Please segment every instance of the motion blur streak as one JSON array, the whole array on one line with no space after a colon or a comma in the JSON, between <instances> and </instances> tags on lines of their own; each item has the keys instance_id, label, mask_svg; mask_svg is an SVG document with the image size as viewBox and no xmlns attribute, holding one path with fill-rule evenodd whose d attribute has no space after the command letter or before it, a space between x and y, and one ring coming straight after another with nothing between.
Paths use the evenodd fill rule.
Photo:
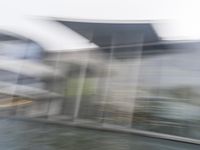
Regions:
<instances>
[{"instance_id":1,"label":"motion blur streak","mask_svg":"<svg viewBox=\"0 0 200 150\"><path fill-rule=\"evenodd\" d=\"M108 1L103 0L96 3L91 0L86 0L82 2L73 1L32 1L28 2L24 0L13 2L9 1L0 3L0 150L38 150L62 150L66 149L73 150L182 150L198 150L200 146L200 66L200 33L198 16L199 12L197 2L193 2L174 0L163 2L156 0L149 2L143 1Z\"/></svg>"}]
</instances>

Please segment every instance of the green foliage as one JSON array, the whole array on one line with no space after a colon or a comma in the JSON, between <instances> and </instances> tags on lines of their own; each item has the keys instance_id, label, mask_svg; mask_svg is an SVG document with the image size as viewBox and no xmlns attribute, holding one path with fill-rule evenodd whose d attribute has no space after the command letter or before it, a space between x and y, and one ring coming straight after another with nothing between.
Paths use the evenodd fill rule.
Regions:
<instances>
[{"instance_id":1,"label":"green foliage","mask_svg":"<svg viewBox=\"0 0 200 150\"><path fill-rule=\"evenodd\" d=\"M65 94L67 96L76 96L78 88L80 87L78 86L81 86L79 82L79 78L70 78L69 80L69 77L66 83L66 87ZM83 88L82 95L87 96L91 95L95 92L94 89L94 84L92 78L85 78Z\"/></svg>"}]
</instances>

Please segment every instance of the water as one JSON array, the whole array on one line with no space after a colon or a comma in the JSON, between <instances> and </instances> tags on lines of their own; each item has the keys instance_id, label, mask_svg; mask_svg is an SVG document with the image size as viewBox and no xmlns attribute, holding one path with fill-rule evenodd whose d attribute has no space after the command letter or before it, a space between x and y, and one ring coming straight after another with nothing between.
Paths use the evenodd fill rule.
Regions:
<instances>
[{"instance_id":1,"label":"water","mask_svg":"<svg viewBox=\"0 0 200 150\"><path fill-rule=\"evenodd\" d=\"M33 150L195 150L200 149L200 145L189 144L151 138L136 135L128 134L122 134L110 132L85 129L76 128L60 125L56 125L45 123L30 122L26 121L21 121L5 119L0 119L0 150L28 150L26 149Z\"/></svg>"}]
</instances>

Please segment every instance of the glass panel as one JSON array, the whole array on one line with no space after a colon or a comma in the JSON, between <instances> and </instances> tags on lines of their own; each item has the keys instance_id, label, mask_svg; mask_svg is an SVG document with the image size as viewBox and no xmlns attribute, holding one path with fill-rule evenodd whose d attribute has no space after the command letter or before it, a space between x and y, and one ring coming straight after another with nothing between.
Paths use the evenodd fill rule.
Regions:
<instances>
[{"instance_id":1,"label":"glass panel","mask_svg":"<svg viewBox=\"0 0 200 150\"><path fill-rule=\"evenodd\" d=\"M200 138L200 134L199 129L200 125L199 118L200 110L198 89L200 84L199 83L199 76L198 57L200 53L199 49L194 50L186 51L180 49L174 54L170 54L159 56L151 57L153 58L143 59L140 75L140 87L138 87L144 91L138 94L138 97L136 105L136 111L134 115L135 119L133 119L133 127L136 128L153 131L175 135L183 136L185 137Z\"/></svg>"}]
</instances>

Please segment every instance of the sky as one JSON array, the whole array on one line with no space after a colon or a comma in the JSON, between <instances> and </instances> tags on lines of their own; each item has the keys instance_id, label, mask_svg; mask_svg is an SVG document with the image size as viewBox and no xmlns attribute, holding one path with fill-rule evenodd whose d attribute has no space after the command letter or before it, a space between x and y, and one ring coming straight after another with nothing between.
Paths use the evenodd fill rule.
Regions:
<instances>
[{"instance_id":1,"label":"sky","mask_svg":"<svg viewBox=\"0 0 200 150\"><path fill-rule=\"evenodd\" d=\"M30 37L34 39L48 50L69 49L89 48L96 47L96 45L90 43L81 36L74 32L55 23L50 23L47 21L40 21L49 18L60 18L64 20L74 19L100 21L120 21L131 22L135 21L160 22L165 23L165 25L156 24L154 27L159 34L164 39L200 39L200 17L199 0L83 0L85 1L77 0L6 0L0 0L0 30L13 32L19 34Z\"/></svg>"}]
</instances>

